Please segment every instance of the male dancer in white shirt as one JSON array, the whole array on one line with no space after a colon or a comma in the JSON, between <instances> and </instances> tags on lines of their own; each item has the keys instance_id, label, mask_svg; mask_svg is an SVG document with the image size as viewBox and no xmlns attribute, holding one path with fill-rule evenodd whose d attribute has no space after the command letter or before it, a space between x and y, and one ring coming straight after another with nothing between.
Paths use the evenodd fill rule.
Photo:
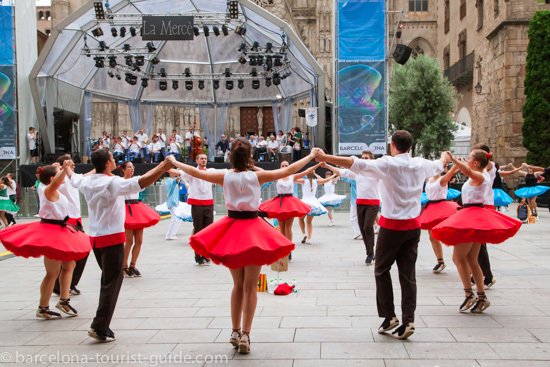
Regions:
<instances>
[{"instance_id":1,"label":"male dancer in white shirt","mask_svg":"<svg viewBox=\"0 0 550 367\"><path fill-rule=\"evenodd\" d=\"M82 192L87 202L89 215L89 235L97 262L102 271L99 303L95 317L92 322L88 335L101 342L109 342L115 340L115 335L109 327L115 309L123 278L122 270L124 254L125 232L124 226L125 216L124 195L136 193L153 184L165 172L173 166L166 160L143 175L127 179L110 174L117 166L112 154L104 149L92 153L91 161L96 173L85 176L69 172L72 184Z\"/></svg>"},{"instance_id":2,"label":"male dancer in white shirt","mask_svg":"<svg viewBox=\"0 0 550 367\"><path fill-rule=\"evenodd\" d=\"M212 184L208 182L183 173L182 178L189 182L188 195L187 203L191 206L191 211L193 222L193 235L214 222L214 204L212 190ZM200 170L207 170L207 156L204 154L199 154L196 158L197 168ZM202 265L211 261L195 253L195 260L198 265Z\"/></svg>"},{"instance_id":3,"label":"male dancer in white shirt","mask_svg":"<svg viewBox=\"0 0 550 367\"><path fill-rule=\"evenodd\" d=\"M421 211L420 198L424 181L428 178L442 172L449 159L445 151L441 156L441 160L431 161L418 157L412 158L409 152L413 142L411 134L403 130L398 130L392 135L390 147L391 155L375 160L361 160L354 157L339 157L325 154L320 151L316 151L316 160L328 162L348 168L356 174L368 175L383 181L380 186L382 213L379 223L380 228L376 246L376 256L375 271L378 315L385 319L377 331L382 334L395 328L399 325L395 310L390 269L395 261L397 264L402 294L402 324L392 334L395 338L406 339L414 333L414 314L416 307L416 289L415 266L420 235L420 223L418 219Z\"/></svg>"}]
</instances>

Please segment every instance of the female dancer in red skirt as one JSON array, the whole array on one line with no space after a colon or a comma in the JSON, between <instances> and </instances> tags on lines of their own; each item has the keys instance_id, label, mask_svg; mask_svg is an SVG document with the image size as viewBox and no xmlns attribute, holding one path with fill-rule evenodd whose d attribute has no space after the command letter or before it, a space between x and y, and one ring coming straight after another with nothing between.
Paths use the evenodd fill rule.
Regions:
<instances>
[{"instance_id":1,"label":"female dancer in red skirt","mask_svg":"<svg viewBox=\"0 0 550 367\"><path fill-rule=\"evenodd\" d=\"M480 149L473 149L468 158L466 163L458 160L449 152L452 161L462 173L469 177L462 189L462 196L463 208L437 225L432 230L432 236L448 245L454 246L453 259L457 268L464 287L465 299L459 308L462 313L469 310L474 313L481 313L491 305L484 292L483 275L478 260L481 243L500 243L515 235L521 226L521 222L496 211L483 206L487 194L492 190L492 183L488 176L483 173L489 161L489 154ZM474 277L477 290L477 296L473 293L470 280L470 270Z\"/></svg>"},{"instance_id":2,"label":"female dancer in red skirt","mask_svg":"<svg viewBox=\"0 0 550 367\"><path fill-rule=\"evenodd\" d=\"M281 232L289 241L293 241L292 228L293 222L295 217L303 217L312 209L301 200L293 196L294 188L294 184L297 178L294 174L276 181L277 196L261 204L259 208L259 211L265 214L268 218L276 218L279 223L279 227ZM280 165L281 170L289 167L289 162L283 160ZM303 172L306 173L312 172L311 168Z\"/></svg>"},{"instance_id":3,"label":"female dancer in red skirt","mask_svg":"<svg viewBox=\"0 0 550 367\"><path fill-rule=\"evenodd\" d=\"M140 252L143 239L143 229L157 224L160 220L160 215L148 206L139 201L139 193L128 195L125 196L126 217L125 220L125 232L126 238L123 266L124 275L128 277L141 277L141 272L135 267ZM122 163L119 167L122 170L124 179L130 179L134 174L134 167L132 162L127 161ZM128 267L128 260L131 252L132 254L130 265Z\"/></svg>"},{"instance_id":4,"label":"female dancer in red skirt","mask_svg":"<svg viewBox=\"0 0 550 367\"><path fill-rule=\"evenodd\" d=\"M59 313L49 310L49 303L56 279L60 275L60 298L56 306L62 312L71 316L77 316L77 312L70 304L69 292L75 261L85 257L91 250L90 238L67 223L69 210L69 206L67 198L57 190L64 183L66 172L69 167L68 160L61 169L59 165L52 165L43 167L39 176L40 181L45 185L45 189L39 191L40 209L39 214L42 221L15 225L0 231L0 240L6 248L17 256L30 257L37 257L44 256L44 263L46 274L40 286L40 297L39 306L36 312L36 317L47 320L62 317Z\"/></svg>"},{"instance_id":5,"label":"female dancer in red skirt","mask_svg":"<svg viewBox=\"0 0 550 367\"><path fill-rule=\"evenodd\" d=\"M311 154L285 168L269 171L265 170L255 171L251 151L251 145L246 139L238 138L232 144L230 154L231 169L226 171L202 171L176 161L173 157L168 157L171 163L193 177L223 186L225 203L228 215L190 237L190 245L199 255L209 258L216 263L226 265L230 270L234 284L231 297L231 314L233 331L229 342L238 349L240 353L250 353L250 332L257 302L256 287L262 265L270 264L290 253L295 248L292 243L263 219L258 218L258 210L260 199L260 188L263 183L277 180L295 173L313 159L314 148Z\"/></svg>"},{"instance_id":6,"label":"female dancer in red skirt","mask_svg":"<svg viewBox=\"0 0 550 367\"><path fill-rule=\"evenodd\" d=\"M432 228L439 223L453 214L458 210L459 206L455 201L446 201L448 190L448 183L458 171L455 165L442 176L438 175L430 178L426 183L425 190L428 200L427 205L422 212L419 219L421 224L422 229L428 230L430 240L435 255L437 259L437 263L433 269L433 273L439 273L445 269L445 264L443 256L443 251L441 242L432 237Z\"/></svg>"}]
</instances>

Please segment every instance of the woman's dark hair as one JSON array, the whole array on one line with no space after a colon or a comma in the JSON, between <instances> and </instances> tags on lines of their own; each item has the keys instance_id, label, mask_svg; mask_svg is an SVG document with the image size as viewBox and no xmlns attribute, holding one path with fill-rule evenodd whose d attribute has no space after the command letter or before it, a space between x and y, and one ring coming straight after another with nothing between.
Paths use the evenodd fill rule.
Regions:
<instances>
[{"instance_id":1,"label":"woman's dark hair","mask_svg":"<svg viewBox=\"0 0 550 367\"><path fill-rule=\"evenodd\" d=\"M39 181L45 185L49 185L52 177L54 177L57 173L57 168L52 165L47 165L49 166L43 166L41 171L39 175Z\"/></svg>"},{"instance_id":2,"label":"woman's dark hair","mask_svg":"<svg viewBox=\"0 0 550 367\"><path fill-rule=\"evenodd\" d=\"M123 171L127 169L126 168L129 162L130 164L130 161L129 161L125 161L121 163L118 167L119 169Z\"/></svg>"},{"instance_id":3,"label":"woman's dark hair","mask_svg":"<svg viewBox=\"0 0 550 367\"><path fill-rule=\"evenodd\" d=\"M474 145L472 148L473 150L480 149L488 153L490 153L491 152L489 146L486 144L481 143Z\"/></svg>"},{"instance_id":4,"label":"woman's dark hair","mask_svg":"<svg viewBox=\"0 0 550 367\"><path fill-rule=\"evenodd\" d=\"M488 155L489 153L484 150L480 149L473 149L472 152L472 156L474 160L480 163L480 167L483 169L487 166L489 162L489 158Z\"/></svg>"},{"instance_id":5,"label":"woman's dark hair","mask_svg":"<svg viewBox=\"0 0 550 367\"><path fill-rule=\"evenodd\" d=\"M295 132L301 133L301 131L299 127L296 127L295 130Z\"/></svg>"},{"instance_id":6,"label":"woman's dark hair","mask_svg":"<svg viewBox=\"0 0 550 367\"><path fill-rule=\"evenodd\" d=\"M4 185L8 185L9 187L10 182L9 178L7 176L3 176L2 178L1 176L1 180Z\"/></svg>"},{"instance_id":7,"label":"woman's dark hair","mask_svg":"<svg viewBox=\"0 0 550 367\"><path fill-rule=\"evenodd\" d=\"M66 160L71 160L72 158L69 154L65 154L60 156L56 159L56 163L59 163L62 167Z\"/></svg>"},{"instance_id":8,"label":"woman's dark hair","mask_svg":"<svg viewBox=\"0 0 550 367\"><path fill-rule=\"evenodd\" d=\"M102 149L100 150L94 151L91 156L91 162L93 166L97 173L102 173L105 171L107 163L110 159L112 155L107 151Z\"/></svg>"},{"instance_id":9,"label":"woman's dark hair","mask_svg":"<svg viewBox=\"0 0 550 367\"><path fill-rule=\"evenodd\" d=\"M393 133L391 140L395 145L395 146L399 152L404 153L408 152L412 146L413 140L412 136L408 131L404 130L398 130Z\"/></svg>"},{"instance_id":10,"label":"woman's dark hair","mask_svg":"<svg viewBox=\"0 0 550 367\"><path fill-rule=\"evenodd\" d=\"M252 151L250 143L246 139L242 138L237 138L239 139L235 139L231 145L231 150L229 155L229 159L232 166L235 170L239 172L246 171L253 169L254 164L252 158Z\"/></svg>"}]
</instances>

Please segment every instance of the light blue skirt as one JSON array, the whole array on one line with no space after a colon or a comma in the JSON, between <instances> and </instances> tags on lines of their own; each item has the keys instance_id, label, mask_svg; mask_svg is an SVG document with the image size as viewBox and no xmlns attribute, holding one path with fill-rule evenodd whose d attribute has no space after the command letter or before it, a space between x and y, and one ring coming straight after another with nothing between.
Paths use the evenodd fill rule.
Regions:
<instances>
[{"instance_id":1,"label":"light blue skirt","mask_svg":"<svg viewBox=\"0 0 550 367\"><path fill-rule=\"evenodd\" d=\"M524 187L520 189L514 191L515 195L521 198L530 198L534 197L539 196L550 190L550 186L536 185L538 186Z\"/></svg>"}]
</instances>

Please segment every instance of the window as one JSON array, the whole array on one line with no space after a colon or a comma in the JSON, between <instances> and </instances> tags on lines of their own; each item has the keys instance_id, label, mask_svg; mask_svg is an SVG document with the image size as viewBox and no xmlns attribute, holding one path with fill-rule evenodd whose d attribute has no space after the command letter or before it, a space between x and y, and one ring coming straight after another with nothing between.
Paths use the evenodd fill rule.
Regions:
<instances>
[{"instance_id":1,"label":"window","mask_svg":"<svg viewBox=\"0 0 550 367\"><path fill-rule=\"evenodd\" d=\"M412 54L413 58L415 58L420 55L424 55L425 53L423 49L418 45L416 45L412 50Z\"/></svg>"},{"instance_id":2,"label":"window","mask_svg":"<svg viewBox=\"0 0 550 367\"><path fill-rule=\"evenodd\" d=\"M499 0L494 0L494 16L497 17L498 17L499 13Z\"/></svg>"},{"instance_id":3,"label":"window","mask_svg":"<svg viewBox=\"0 0 550 367\"><path fill-rule=\"evenodd\" d=\"M464 30L459 34L458 41L459 60L467 56L467 35L466 30Z\"/></svg>"},{"instance_id":4,"label":"window","mask_svg":"<svg viewBox=\"0 0 550 367\"><path fill-rule=\"evenodd\" d=\"M449 32L450 28L450 9L449 0L445 0L444 7L444 32L447 33Z\"/></svg>"},{"instance_id":5,"label":"window","mask_svg":"<svg viewBox=\"0 0 550 367\"><path fill-rule=\"evenodd\" d=\"M44 12L42 11L41 10L38 14L38 20L44 20Z\"/></svg>"},{"instance_id":6,"label":"window","mask_svg":"<svg viewBox=\"0 0 550 367\"><path fill-rule=\"evenodd\" d=\"M409 0L409 12L427 12L428 10L428 0Z\"/></svg>"},{"instance_id":7,"label":"window","mask_svg":"<svg viewBox=\"0 0 550 367\"><path fill-rule=\"evenodd\" d=\"M50 29L46 29L45 32L48 37L51 33L51 30Z\"/></svg>"},{"instance_id":8,"label":"window","mask_svg":"<svg viewBox=\"0 0 550 367\"><path fill-rule=\"evenodd\" d=\"M466 17L466 0L460 0L460 19L464 19L462 18Z\"/></svg>"},{"instance_id":9,"label":"window","mask_svg":"<svg viewBox=\"0 0 550 367\"><path fill-rule=\"evenodd\" d=\"M47 11L46 14L46 18L49 22L51 19L51 15L50 11Z\"/></svg>"},{"instance_id":10,"label":"window","mask_svg":"<svg viewBox=\"0 0 550 367\"><path fill-rule=\"evenodd\" d=\"M478 21L477 30L479 30L483 27L484 9L484 1L482 0L476 0L476 4L478 15Z\"/></svg>"},{"instance_id":11,"label":"window","mask_svg":"<svg viewBox=\"0 0 550 367\"><path fill-rule=\"evenodd\" d=\"M449 68L450 66L450 45L446 46L443 52L443 69L445 70Z\"/></svg>"}]
</instances>

